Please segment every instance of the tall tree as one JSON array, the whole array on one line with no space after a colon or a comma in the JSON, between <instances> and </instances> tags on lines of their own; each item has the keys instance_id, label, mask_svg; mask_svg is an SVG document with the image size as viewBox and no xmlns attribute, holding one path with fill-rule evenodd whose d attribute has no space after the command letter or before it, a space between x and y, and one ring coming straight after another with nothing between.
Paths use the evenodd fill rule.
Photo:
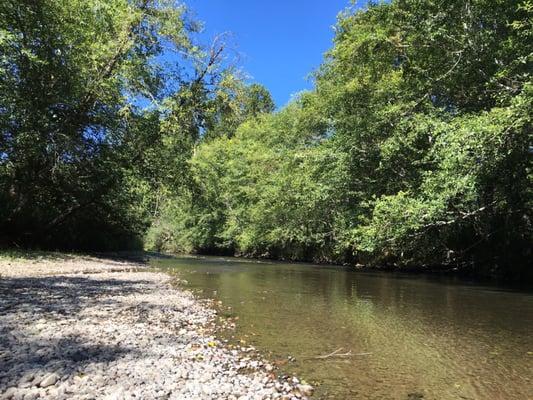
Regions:
<instances>
[{"instance_id":1,"label":"tall tree","mask_svg":"<svg viewBox=\"0 0 533 400\"><path fill-rule=\"evenodd\" d=\"M131 176L131 167L145 157L142 142L142 127L151 129L153 135L168 126L161 123L163 118L193 110L196 103L189 98L201 91L215 66L218 53L205 70L197 66L205 57L201 49L192 43L189 35L199 27L187 18L183 7L170 0L82 0L36 1L5 0L0 7L0 230L4 241L49 246L97 247L114 241L109 238L128 239L141 233L146 222L138 206L139 187ZM196 67L197 76L189 77L175 73L179 68L164 68L157 59L163 52L179 54L178 62ZM199 121L178 118L172 132L189 137L167 139L182 143L187 142ZM147 102L157 104L157 111L142 114L138 105ZM172 92L183 101L168 107L161 107Z\"/></svg>"},{"instance_id":2,"label":"tall tree","mask_svg":"<svg viewBox=\"0 0 533 400\"><path fill-rule=\"evenodd\" d=\"M339 17L334 43L316 77L316 88L277 113L247 120L231 135L223 135L199 145L189 164L195 193L188 192L170 209L164 244L188 250L227 250L250 255L396 266L441 266L470 267L489 273L530 274L529 262L533 237L532 192L532 82L533 44L531 40L533 7L530 0L471 0L459 2L440 0L397 0L390 2L370 2L365 10L348 10Z\"/></svg>"}]
</instances>

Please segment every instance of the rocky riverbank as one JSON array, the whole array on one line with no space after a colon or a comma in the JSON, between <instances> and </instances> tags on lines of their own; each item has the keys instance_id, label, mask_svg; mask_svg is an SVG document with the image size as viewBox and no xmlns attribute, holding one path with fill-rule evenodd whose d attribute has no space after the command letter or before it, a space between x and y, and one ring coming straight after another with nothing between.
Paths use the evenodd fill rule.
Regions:
<instances>
[{"instance_id":1,"label":"rocky riverbank","mask_svg":"<svg viewBox=\"0 0 533 400\"><path fill-rule=\"evenodd\" d=\"M256 354L253 348L231 348L214 336L216 312L209 301L196 299L189 291L175 287L167 275L151 271L142 264L88 257L67 256L32 260L0 259L0 399L168 399L304 399L312 394L312 388L294 378L281 380L276 377L274 368Z\"/></svg>"}]
</instances>

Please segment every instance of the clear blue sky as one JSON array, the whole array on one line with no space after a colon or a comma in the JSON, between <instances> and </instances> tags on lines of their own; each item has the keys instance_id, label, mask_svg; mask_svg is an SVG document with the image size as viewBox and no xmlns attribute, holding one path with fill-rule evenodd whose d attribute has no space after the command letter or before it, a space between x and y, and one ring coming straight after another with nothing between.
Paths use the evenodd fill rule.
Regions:
<instances>
[{"instance_id":1,"label":"clear blue sky","mask_svg":"<svg viewBox=\"0 0 533 400\"><path fill-rule=\"evenodd\" d=\"M241 56L239 64L246 73L250 75L253 81L265 85L271 92L278 107L285 105L293 94L312 86L307 76L321 64L323 53L331 47L333 35L332 27L335 23L337 14L350 5L349 0L187 0L186 3L193 12L196 18L204 22L207 36L212 37L217 33L231 32L236 49Z\"/></svg>"}]
</instances>

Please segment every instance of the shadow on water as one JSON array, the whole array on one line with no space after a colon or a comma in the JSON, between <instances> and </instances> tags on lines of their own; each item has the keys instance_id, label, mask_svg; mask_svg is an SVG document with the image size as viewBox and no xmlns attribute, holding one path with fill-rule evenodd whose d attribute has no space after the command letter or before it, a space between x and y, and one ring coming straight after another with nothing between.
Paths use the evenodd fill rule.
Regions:
<instances>
[{"instance_id":1,"label":"shadow on water","mask_svg":"<svg viewBox=\"0 0 533 400\"><path fill-rule=\"evenodd\" d=\"M283 369L322 384L316 397L327 399L501 399L533 399L532 362L533 294L420 275L401 275L389 273L363 273L335 267L204 257L153 261L156 265L178 274L203 295L216 298L232 309L228 313L239 316L236 338L252 343L283 365ZM315 356L328 354L340 348L354 356L319 359ZM287 362L287 355L295 356L296 362Z\"/></svg>"}]
</instances>

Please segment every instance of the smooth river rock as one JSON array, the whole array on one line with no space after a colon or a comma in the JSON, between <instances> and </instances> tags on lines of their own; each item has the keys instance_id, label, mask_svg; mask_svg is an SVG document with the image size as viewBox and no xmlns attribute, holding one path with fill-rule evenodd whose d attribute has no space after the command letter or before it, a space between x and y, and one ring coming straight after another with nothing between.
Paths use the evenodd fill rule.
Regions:
<instances>
[{"instance_id":1,"label":"smooth river rock","mask_svg":"<svg viewBox=\"0 0 533 400\"><path fill-rule=\"evenodd\" d=\"M55 373L51 373L47 375L46 375L39 385L40 387L45 388L55 384L59 379L59 375L58 375Z\"/></svg>"}]
</instances>

